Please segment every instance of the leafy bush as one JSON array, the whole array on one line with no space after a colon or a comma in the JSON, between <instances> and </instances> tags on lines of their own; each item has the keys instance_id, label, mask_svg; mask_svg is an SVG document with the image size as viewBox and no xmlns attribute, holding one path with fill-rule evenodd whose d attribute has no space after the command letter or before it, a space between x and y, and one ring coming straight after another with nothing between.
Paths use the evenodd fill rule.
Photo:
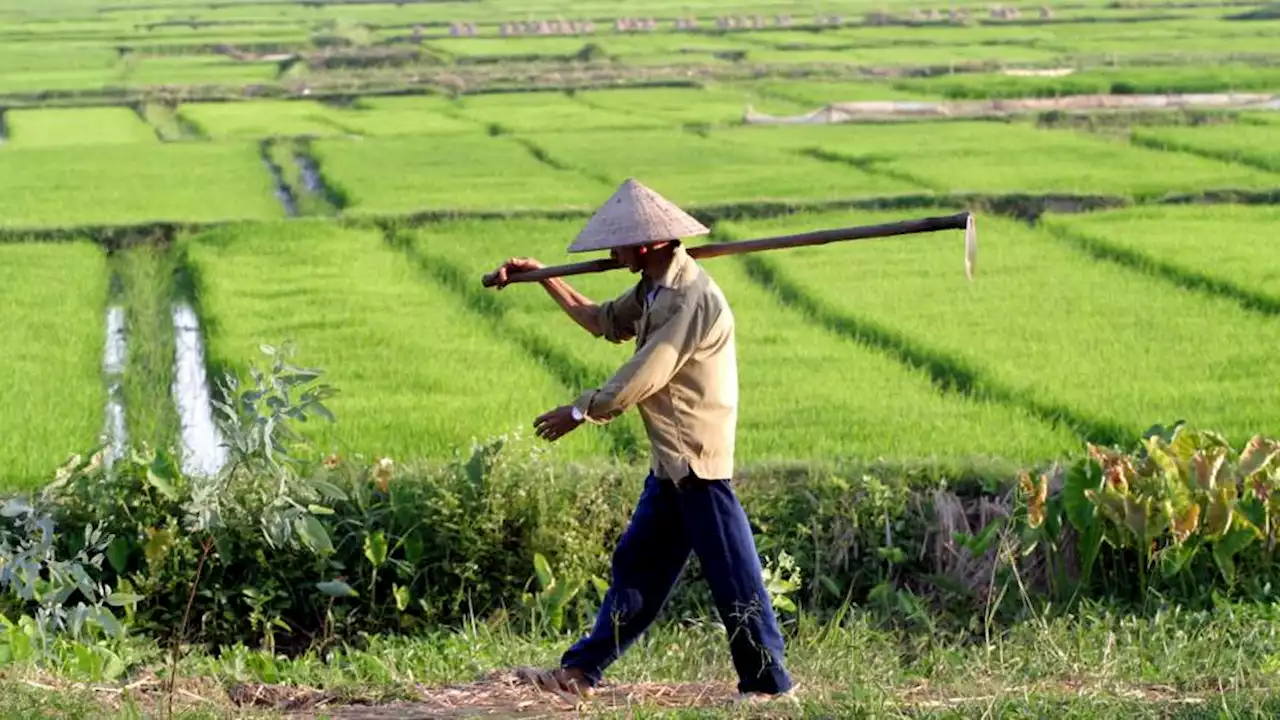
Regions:
<instances>
[{"instance_id":1,"label":"leafy bush","mask_svg":"<svg viewBox=\"0 0 1280 720\"><path fill-rule=\"evenodd\" d=\"M230 457L213 477L185 476L174 450L136 447L120 458L98 452L72 458L34 499L11 498L0 510L0 604L11 638L0 635L0 656L28 638L67 632L116 637L136 628L177 645L194 641L224 646L252 642L276 649L320 648L367 633L398 632L474 621L534 625L525 629L580 632L590 621L608 583L610 554L640 492L645 472L621 463L567 464L521 437L497 437L440 462L324 457L312 452L292 426L316 418L334 420L324 403L336 391L320 382L321 372L292 365L290 348L266 348L269 366L223 379L216 408ZM1013 567L1001 543L1012 535L1023 542L1021 557L1047 556L1050 594L1138 589L1187 596L1244 590L1258 597L1271 595L1271 557L1280 511L1280 443L1259 437L1236 454L1219 435L1178 430L1153 434L1134 450L1095 447L1065 470L1020 476L1002 469L843 465L746 468L736 487L755 527L767 585L784 620L800 609L820 614L858 603L920 617L918 592L987 603L1000 598L976 589L1010 582ZM694 558L665 615L715 612ZM85 661L106 670L117 666L107 647Z\"/></svg>"},{"instance_id":2,"label":"leafy bush","mask_svg":"<svg viewBox=\"0 0 1280 720\"><path fill-rule=\"evenodd\" d=\"M1278 579L1274 554L1280 526L1280 443L1257 434L1239 451L1215 431L1193 431L1180 423L1175 428L1152 433L1133 451L1089 445L1087 454L1060 473L1021 478L1019 523L1027 552L1040 545L1055 561L1059 570L1051 576L1054 596L1102 594L1145 600L1159 598L1197 603L1240 593L1256 600L1275 600Z\"/></svg>"}]
</instances>

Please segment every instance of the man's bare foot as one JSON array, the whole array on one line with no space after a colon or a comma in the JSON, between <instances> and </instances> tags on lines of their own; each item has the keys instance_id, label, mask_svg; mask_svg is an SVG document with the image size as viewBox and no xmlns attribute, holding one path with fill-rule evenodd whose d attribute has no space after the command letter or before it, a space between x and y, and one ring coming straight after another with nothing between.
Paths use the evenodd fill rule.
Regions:
<instances>
[{"instance_id":1,"label":"man's bare foot","mask_svg":"<svg viewBox=\"0 0 1280 720\"><path fill-rule=\"evenodd\" d=\"M522 668L517 671L517 676L523 681L528 682L546 692L554 693L571 702L592 696L593 690L592 685L583 672L576 668L560 668L552 669Z\"/></svg>"}]
</instances>

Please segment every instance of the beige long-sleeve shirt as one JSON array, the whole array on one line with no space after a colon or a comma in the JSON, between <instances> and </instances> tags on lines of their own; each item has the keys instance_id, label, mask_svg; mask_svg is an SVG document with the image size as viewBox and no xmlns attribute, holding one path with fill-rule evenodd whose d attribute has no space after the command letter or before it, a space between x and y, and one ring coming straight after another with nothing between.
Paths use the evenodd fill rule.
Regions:
<instances>
[{"instance_id":1,"label":"beige long-sleeve shirt","mask_svg":"<svg viewBox=\"0 0 1280 720\"><path fill-rule=\"evenodd\" d=\"M683 248L678 246L666 273L653 281L642 280L616 299L599 304L599 321L603 338L618 344L635 337L637 351L602 387L582 393L573 403L590 422L601 424L614 419L635 405L639 408L651 446L651 467L658 477L680 480L692 472L703 479L729 479L733 474L738 395L734 318L723 292Z\"/></svg>"}]
</instances>

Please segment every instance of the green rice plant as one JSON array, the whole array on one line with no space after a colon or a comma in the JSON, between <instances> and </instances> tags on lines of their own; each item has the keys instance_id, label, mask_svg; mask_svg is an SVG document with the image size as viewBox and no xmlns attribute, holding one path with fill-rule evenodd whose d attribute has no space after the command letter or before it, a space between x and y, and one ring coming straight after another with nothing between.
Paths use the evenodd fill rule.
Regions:
<instances>
[{"instance_id":1,"label":"green rice plant","mask_svg":"<svg viewBox=\"0 0 1280 720\"><path fill-rule=\"evenodd\" d=\"M1027 461L1043 460L1076 447L1076 438L1028 416L1025 411L938 394L923 371L907 370L881 352L861 346L812 323L798 311L781 307L774 297L751 280L749 271L734 258L707 260L702 265L727 295L736 319L741 396L737 458L744 463L835 456L865 460L880 458L937 458L956 462L983 455ZM412 234L428 264L447 263L462 270L470 283L512 256L534 256L551 265L582 259L564 251L582 223L547 220L509 222L463 221L427 226ZM606 379L634 352L630 344L619 346L591 337L570 320L538 285L513 285L501 291L483 290L475 283L476 293L491 293L490 302L500 309L502 334L537 336L587 370L586 382L596 384ZM571 284L598 302L615 297L639 278L623 271L566 278ZM641 432L635 412L621 418ZM722 232L739 235L737 227L723 226Z\"/></svg>"},{"instance_id":2,"label":"green rice plant","mask_svg":"<svg viewBox=\"0 0 1280 720\"><path fill-rule=\"evenodd\" d=\"M1280 262L1269 261L1262 251L1274 240L1276 223L1280 223L1280 208L1231 205L1192 206L1130 208L1079 215L1045 215L1041 220L1050 228L1063 231L1097 254L1134 267L1151 271L1185 287L1196 288L1238 299L1248 306L1280 312Z\"/></svg>"},{"instance_id":3,"label":"green rice plant","mask_svg":"<svg viewBox=\"0 0 1280 720\"><path fill-rule=\"evenodd\" d=\"M722 131L717 135L741 143L818 153L835 162L845 162L888 177L906 179L937 193L1024 194L1059 193L1128 196L1143 198L1216 190L1272 188L1278 183L1272 174L1216 160L1135 147L1079 132L1039 130L1027 124L990 121L958 121L942 123L856 124L796 127L761 126Z\"/></svg>"},{"instance_id":4,"label":"green rice plant","mask_svg":"<svg viewBox=\"0 0 1280 720\"><path fill-rule=\"evenodd\" d=\"M407 458L444 457L476 440L516 432L531 434L534 417L564 402L567 391L517 347L505 342L501 332L470 312L463 301L435 283L372 230L346 230L325 221L295 220L286 222L224 227L184 238L182 244L194 273L210 358L216 367L238 368L243 359L254 357L260 345L292 342L298 349L295 364L325 368L327 381L340 393L326 402L339 422L299 428L322 452L350 456ZM571 455L597 449L593 438L584 433L563 443L561 452Z\"/></svg>"},{"instance_id":5,"label":"green rice plant","mask_svg":"<svg viewBox=\"0 0 1280 720\"><path fill-rule=\"evenodd\" d=\"M534 92L526 93L467 96L458 101L458 114L481 125L513 133L597 131L671 126L670 122L644 115L593 107L561 93Z\"/></svg>"},{"instance_id":6,"label":"green rice plant","mask_svg":"<svg viewBox=\"0 0 1280 720\"><path fill-rule=\"evenodd\" d=\"M523 136L556 162L608 180L612 184L620 183L628 177L636 177L676 203L696 205L731 203L817 201L866 197L890 197L918 192L912 184L892 178L879 177L850 166L824 163L810 158L789 156L773 148L726 141L713 133L710 138L675 130L620 132L605 134L532 134Z\"/></svg>"},{"instance_id":7,"label":"green rice plant","mask_svg":"<svg viewBox=\"0 0 1280 720\"><path fill-rule=\"evenodd\" d=\"M769 259L781 280L795 285L811 303L847 319L865 335L940 366L978 395L987 394L1071 420L1097 436L1114 435L1113 428L1132 438L1152 425L1182 419L1197 426L1218 428L1235 443L1278 421L1276 404L1258 388L1274 386L1280 376L1273 349L1280 340L1280 324L1260 320L1233 300L1184 291L1159 278L1095 260L1053 234L990 215L978 219L980 253L974 282L967 282L962 272L960 237L955 233L918 235L792 250ZM805 215L743 224L748 234L758 236L903 219L901 213ZM1216 241L1203 238L1206 254Z\"/></svg>"},{"instance_id":8,"label":"green rice plant","mask_svg":"<svg viewBox=\"0 0 1280 720\"><path fill-rule=\"evenodd\" d=\"M10 490L28 490L52 480L54 471L74 453L92 450L104 428L104 410L107 397L102 376L108 275L104 252L93 244L80 240L56 244L18 243L0 244L0 307L5 319L0 325L0 375L7 379L0 387L0 487Z\"/></svg>"},{"instance_id":9,"label":"green rice plant","mask_svg":"<svg viewBox=\"0 0 1280 720\"><path fill-rule=\"evenodd\" d=\"M283 216L283 209L273 197L272 183L255 146L247 143L176 143L149 145L107 145L6 151L0 177L0 225L15 227L65 227L89 225L219 221L235 219L269 219Z\"/></svg>"},{"instance_id":10,"label":"green rice plant","mask_svg":"<svg viewBox=\"0 0 1280 720\"><path fill-rule=\"evenodd\" d=\"M1141 146L1176 151L1183 151L1280 173L1280 127L1273 125L1238 125L1228 126L1187 127L1181 128L1135 128L1132 132L1132 140Z\"/></svg>"},{"instance_id":11,"label":"green rice plant","mask_svg":"<svg viewBox=\"0 0 1280 720\"><path fill-rule=\"evenodd\" d=\"M355 134L354 130L343 123L339 112L314 101L296 100L283 101L271 100L256 100L241 102L188 103L179 108L180 116L203 131L205 135L216 140L241 140L285 136L330 136Z\"/></svg>"},{"instance_id":12,"label":"green rice plant","mask_svg":"<svg viewBox=\"0 0 1280 720\"><path fill-rule=\"evenodd\" d=\"M311 146L327 180L347 198L346 213L354 215L430 211L499 211L572 209L587 210L602 201L612 189L574 172L561 170L535 159L527 149L507 138L459 135L443 140L429 136L356 139L319 139Z\"/></svg>"},{"instance_id":13,"label":"green rice plant","mask_svg":"<svg viewBox=\"0 0 1280 720\"><path fill-rule=\"evenodd\" d=\"M153 143L158 142L156 135L133 111L125 108L60 108L11 110L4 115L7 133L6 145L16 149L90 145Z\"/></svg>"},{"instance_id":14,"label":"green rice plant","mask_svg":"<svg viewBox=\"0 0 1280 720\"><path fill-rule=\"evenodd\" d=\"M955 99L1038 97L1086 94L1199 93L1237 91L1269 91L1280 85L1280 68L1239 64L1182 67L1148 67L1092 68L1061 77L1032 77L1010 76L995 73L940 76L935 78L899 80L897 86L906 90L918 90Z\"/></svg>"}]
</instances>

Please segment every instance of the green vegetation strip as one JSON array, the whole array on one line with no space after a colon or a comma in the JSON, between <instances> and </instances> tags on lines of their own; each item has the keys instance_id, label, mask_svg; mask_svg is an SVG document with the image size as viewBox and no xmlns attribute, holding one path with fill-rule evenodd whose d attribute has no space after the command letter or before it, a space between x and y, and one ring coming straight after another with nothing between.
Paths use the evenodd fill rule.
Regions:
<instances>
[{"instance_id":1,"label":"green vegetation strip","mask_svg":"<svg viewBox=\"0 0 1280 720\"><path fill-rule=\"evenodd\" d=\"M1076 438L1034 419L1025 411L936 394L924 372L905 370L891 359L808 322L753 284L739 261L718 258L702 264L729 297L737 322L741 393L738 458L749 463L804 457L842 456L869 460L879 457L919 457L961 462L976 456L995 456L1028 463L1054 457L1076 446ZM618 346L591 337L575 325L539 286L519 285L497 292L480 288L479 277L510 256L535 256L550 264L574 261L564 251L582 223L546 220L510 222L474 221L441 224L420 229L412 234L429 267L446 261L460 270L467 284L497 308L504 331L515 337L532 335L590 369L577 382L599 383L631 355L632 344ZM569 282L597 301L614 298L637 280L627 272L615 272L569 278Z\"/></svg>"},{"instance_id":2,"label":"green vegetation strip","mask_svg":"<svg viewBox=\"0 0 1280 720\"><path fill-rule=\"evenodd\" d=\"M239 219L268 219L281 217L284 211L274 198L270 177L263 166L253 143L173 143L149 145L108 145L25 150L4 154L4 172L0 173L0 226L23 228L71 227L86 225L128 225L163 222L215 222Z\"/></svg>"},{"instance_id":3,"label":"green vegetation strip","mask_svg":"<svg viewBox=\"0 0 1280 720\"><path fill-rule=\"evenodd\" d=\"M1099 68L1080 71L1061 77L1010 76L998 73L945 75L934 78L900 80L894 84L903 90L920 91L955 99L1011 98L1020 97L1052 97L1061 95L1235 92L1270 92L1280 85L1280 68L1239 64L1190 66Z\"/></svg>"},{"instance_id":4,"label":"green vegetation strip","mask_svg":"<svg viewBox=\"0 0 1280 720\"><path fill-rule=\"evenodd\" d=\"M1050 228L1098 257L1151 273L1177 286L1235 300L1245 307L1273 315L1280 314L1280 264L1260 260L1259 251L1274 241L1276 224L1280 222L1280 208L1223 205L1210 207L1196 206L1134 208L1075 216L1045 215L1041 220Z\"/></svg>"},{"instance_id":5,"label":"green vegetation strip","mask_svg":"<svg viewBox=\"0 0 1280 720\"><path fill-rule=\"evenodd\" d=\"M1257 394L1256 387L1274 384L1280 373L1269 349L1280 340L1280 325L1260 322L1232 300L1205 297L1169 287L1164 281L1093 260L1049 233L991 215L978 220L981 252L974 283L963 279L961 238L954 232L798 250L760 259L775 280L789 284L802 300L844 322L849 333L897 353L910 364L923 364L959 391L1015 403L1043 417L1060 416L1097 439L1121 442L1155 424L1180 420L1217 428L1236 441L1277 422L1276 408ZM881 214L806 216L744 224L743 235L760 236L902 218ZM1196 347L1194 354L1172 351L1178 347Z\"/></svg>"},{"instance_id":6,"label":"green vegetation strip","mask_svg":"<svg viewBox=\"0 0 1280 720\"><path fill-rule=\"evenodd\" d=\"M108 274L103 250L85 241L62 244L17 243L0 245L0 308L4 309L5 322L0 323L0 374L7 379L0 387L0 482L7 489L29 489L52 479L53 471L74 452L90 450L104 429L106 396L102 373L104 350Z\"/></svg>"},{"instance_id":7,"label":"green vegetation strip","mask_svg":"<svg viewBox=\"0 0 1280 720\"><path fill-rule=\"evenodd\" d=\"M672 123L646 115L607 109L597 109L560 93L517 93L466 97L458 102L459 114L483 126L499 128L506 132L526 133L544 131L619 130L672 126Z\"/></svg>"},{"instance_id":8,"label":"green vegetation strip","mask_svg":"<svg viewBox=\"0 0 1280 720\"><path fill-rule=\"evenodd\" d=\"M323 221L296 220L285 223L221 228L184 240L198 283L198 297L208 337L208 353L215 366L234 367L263 344L297 343L299 364L327 369L327 380L343 392L329 403L340 422L304 428L326 452L403 457L443 457L472 440L519 430L530 432L534 417L566 400L567 391L488 325L470 316L461 301L425 278L374 230L347 230ZM567 442L568 452L597 452L586 433Z\"/></svg>"},{"instance_id":9,"label":"green vegetation strip","mask_svg":"<svg viewBox=\"0 0 1280 720\"><path fill-rule=\"evenodd\" d=\"M805 152L835 162L843 162L887 177L913 181L935 193L966 194L1020 193L1025 194L1064 193L1088 195L1116 195L1147 199L1195 191L1267 189L1280 185L1272 174L1222 161L1145 149L1072 131L1044 131L1022 123L975 121L928 124L844 125L797 127L760 126L719 132L714 134L736 142Z\"/></svg>"},{"instance_id":10,"label":"green vegetation strip","mask_svg":"<svg viewBox=\"0 0 1280 720\"><path fill-rule=\"evenodd\" d=\"M536 159L527 149L509 139L477 135L457 136L445 140L428 136L361 139L318 139L313 145L314 154L330 184L348 199L347 214L367 215L441 211L591 210L606 198L613 188L573 172L559 170Z\"/></svg>"},{"instance_id":11,"label":"green vegetation strip","mask_svg":"<svg viewBox=\"0 0 1280 720\"><path fill-rule=\"evenodd\" d=\"M125 108L77 108L73 109L38 109L9 111L5 116L8 135L4 146L14 149L91 145L148 143L157 142L156 134L133 111Z\"/></svg>"},{"instance_id":12,"label":"green vegetation strip","mask_svg":"<svg viewBox=\"0 0 1280 720\"><path fill-rule=\"evenodd\" d=\"M178 289L175 283L178 269L172 256L166 248L154 245L139 245L113 253L109 265L118 282L119 291L111 300L124 309L127 343L124 373L121 378L122 397L125 413L125 428L134 443L146 443L153 447L164 447L180 442L181 426L174 397L176 347L172 308Z\"/></svg>"},{"instance_id":13,"label":"green vegetation strip","mask_svg":"<svg viewBox=\"0 0 1280 720\"><path fill-rule=\"evenodd\" d=\"M199 103L184 104L179 109L179 116L202 131L204 135L217 140L233 139L247 140L283 136L336 136L354 134L353 130L345 125L339 112L314 101L296 100L258 100L250 102Z\"/></svg>"}]
</instances>

